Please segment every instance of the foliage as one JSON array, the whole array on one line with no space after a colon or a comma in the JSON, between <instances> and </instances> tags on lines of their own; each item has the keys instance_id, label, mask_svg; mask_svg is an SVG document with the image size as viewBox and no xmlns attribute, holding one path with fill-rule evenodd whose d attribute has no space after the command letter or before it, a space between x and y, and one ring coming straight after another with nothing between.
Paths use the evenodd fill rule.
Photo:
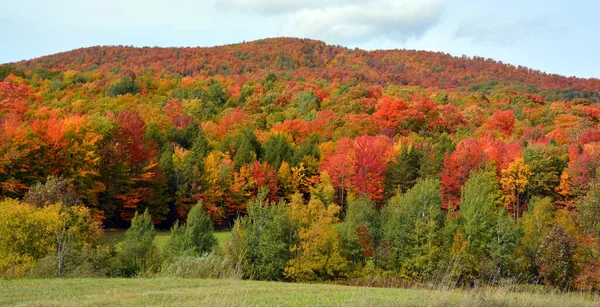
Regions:
<instances>
[{"instance_id":1,"label":"foliage","mask_svg":"<svg viewBox=\"0 0 600 307\"><path fill-rule=\"evenodd\" d=\"M529 282L538 281L541 270L536 261L540 241L556 223L579 246L573 254L575 287L590 289L597 286L598 229L595 215L600 149L600 82L595 79L567 78L490 60L411 50L365 51L292 38L279 38L212 48L138 48L118 46L84 48L0 67L0 199L20 199L19 204L2 209L8 219L7 242L20 246L1 259L15 264L15 276L23 276L40 258L40 272L55 254L69 276L74 260L96 245L100 225L126 229L136 214L145 210L156 227L164 230L187 218L190 210L200 202L216 228L235 227L234 236L227 252L233 264L246 278L266 279L325 280L341 278L371 263L387 274L420 281L448 271L460 285L477 281L495 283L505 278ZM120 246L118 256L98 262L107 267L99 275L115 276L156 273L163 258L145 237ZM347 219L342 225L331 226L337 217L325 212L334 207ZM302 224L299 217L318 213L324 216ZM176 238L183 237L185 226L176 227Z\"/></svg>"},{"instance_id":2,"label":"foliage","mask_svg":"<svg viewBox=\"0 0 600 307\"><path fill-rule=\"evenodd\" d=\"M124 75L120 80L116 81L106 88L105 95L111 97L117 97L118 95L133 94L137 93L139 91L139 87L135 82L129 75Z\"/></svg>"},{"instance_id":3,"label":"foliage","mask_svg":"<svg viewBox=\"0 0 600 307\"><path fill-rule=\"evenodd\" d=\"M61 177L50 177L44 184L38 183L31 187L23 199L24 202L40 207L47 205L60 203L68 206L80 204L81 202L77 197L66 179Z\"/></svg>"},{"instance_id":4,"label":"foliage","mask_svg":"<svg viewBox=\"0 0 600 307\"><path fill-rule=\"evenodd\" d=\"M100 239L101 235L100 223L92 216L89 209L81 206L66 207L59 204L46 206L41 208L9 199L0 202L0 258L0 277L5 278L23 277L34 264L38 260L56 252L57 246L57 234L63 226L68 230L70 240L67 242L72 249L81 249L94 247Z\"/></svg>"},{"instance_id":5,"label":"foliage","mask_svg":"<svg viewBox=\"0 0 600 307\"><path fill-rule=\"evenodd\" d=\"M505 208L511 212L516 222L518 218L524 210L525 200L525 196L524 194L527 188L531 174L530 168L525 164L522 158L518 158L510 164L508 168L502 171L502 177L500 180L504 193L503 198L504 198Z\"/></svg>"},{"instance_id":6,"label":"foliage","mask_svg":"<svg viewBox=\"0 0 600 307\"><path fill-rule=\"evenodd\" d=\"M40 209L27 204L22 204L15 200L8 199L0 202L0 217L2 221L0 225L0 272L3 278L22 277L35 261L47 255L55 250L55 233L58 229L58 225L60 220L59 206L50 206Z\"/></svg>"}]
</instances>

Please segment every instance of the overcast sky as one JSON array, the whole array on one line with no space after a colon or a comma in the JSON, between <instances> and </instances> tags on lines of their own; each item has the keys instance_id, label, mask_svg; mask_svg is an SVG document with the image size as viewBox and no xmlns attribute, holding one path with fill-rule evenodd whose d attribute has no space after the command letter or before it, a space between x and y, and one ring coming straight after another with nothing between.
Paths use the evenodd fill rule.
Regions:
<instances>
[{"instance_id":1,"label":"overcast sky","mask_svg":"<svg viewBox=\"0 0 600 307\"><path fill-rule=\"evenodd\" d=\"M600 1L506 0L372 0L368 1L354 0L169 0L53 0L1 0L0 5L0 63L13 62L77 48L98 45L171 46L213 46L278 36L304 37L323 40L327 43L366 49L389 49L402 48L441 51L456 55L481 56L562 75L600 78Z\"/></svg>"}]
</instances>

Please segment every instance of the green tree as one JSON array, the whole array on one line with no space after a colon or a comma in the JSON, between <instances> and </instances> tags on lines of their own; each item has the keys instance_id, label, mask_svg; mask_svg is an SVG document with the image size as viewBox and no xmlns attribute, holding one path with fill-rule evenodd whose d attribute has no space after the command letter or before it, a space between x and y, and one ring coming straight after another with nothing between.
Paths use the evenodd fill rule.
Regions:
<instances>
[{"instance_id":1,"label":"green tree","mask_svg":"<svg viewBox=\"0 0 600 307\"><path fill-rule=\"evenodd\" d=\"M494 265L495 270L489 273L491 278L506 277L513 277L519 274L519 263L517 253L523 233L522 229L519 225L514 223L513 219L503 210L498 210L497 212L498 216L494 228L494 235L491 243L490 244L490 257Z\"/></svg>"},{"instance_id":2,"label":"green tree","mask_svg":"<svg viewBox=\"0 0 600 307\"><path fill-rule=\"evenodd\" d=\"M389 162L385 176L384 187L384 195L385 199L389 199L398 193L404 193L414 185L419 176L419 173L422 156L414 147L403 143L401 148L394 159Z\"/></svg>"},{"instance_id":3,"label":"green tree","mask_svg":"<svg viewBox=\"0 0 600 307\"><path fill-rule=\"evenodd\" d=\"M106 88L105 95L111 97L116 97L120 95L131 94L135 94L140 90L136 82L132 80L132 79L129 75L125 75L119 80L114 82Z\"/></svg>"},{"instance_id":4,"label":"green tree","mask_svg":"<svg viewBox=\"0 0 600 307\"><path fill-rule=\"evenodd\" d=\"M200 130L194 141L191 149L184 156L180 163L176 164L177 182L177 213L180 218L185 218L190 210L200 199L200 194L203 188L202 180L204 173L204 160L210 152L211 148L205 136L204 132Z\"/></svg>"},{"instance_id":5,"label":"green tree","mask_svg":"<svg viewBox=\"0 0 600 307\"><path fill-rule=\"evenodd\" d=\"M264 145L264 155L263 160L271 164L275 169L279 169L283 161L290 163L294 154L294 150L292 146L284 134L279 133L275 134L272 134L267 140Z\"/></svg>"},{"instance_id":6,"label":"green tree","mask_svg":"<svg viewBox=\"0 0 600 307\"><path fill-rule=\"evenodd\" d=\"M445 234L446 238L446 248L450 250L445 261L445 267L449 268L449 273L458 284L468 284L480 276L485 277L487 272L480 270L481 264L487 262L491 257L493 240L501 240L496 238L497 232L499 212L504 210L499 206L501 193L494 171L473 171L462 189L461 195L460 208L455 218L451 218L446 224ZM452 211L449 216L453 215Z\"/></svg>"},{"instance_id":7,"label":"green tree","mask_svg":"<svg viewBox=\"0 0 600 307\"><path fill-rule=\"evenodd\" d=\"M494 236L495 228L497 221L498 204L501 194L499 187L499 183L492 172L477 171L472 173L462 189L459 215L458 215L460 231L465 234L465 238L469 246L469 250L476 255L485 255Z\"/></svg>"},{"instance_id":8,"label":"green tree","mask_svg":"<svg viewBox=\"0 0 600 307\"><path fill-rule=\"evenodd\" d=\"M597 237L600 237L600 181L596 179L590 184L590 188L586 195L577 203L578 213L581 223L584 227L584 231Z\"/></svg>"},{"instance_id":9,"label":"green tree","mask_svg":"<svg viewBox=\"0 0 600 307\"><path fill-rule=\"evenodd\" d=\"M376 228L376 221L377 213L375 209L376 204L366 196L361 198L349 200L344 221L340 228L339 228L343 247L347 258L352 263L360 266L364 265L367 259L373 257L374 253L374 236Z\"/></svg>"},{"instance_id":10,"label":"green tree","mask_svg":"<svg viewBox=\"0 0 600 307\"><path fill-rule=\"evenodd\" d=\"M535 261L538 248L542 238L552 227L554 214L552 199L548 197L542 198L536 197L530 202L528 211L524 212L523 216L520 222L523 232L523 236L521 240L518 255L524 259L522 270L529 270L530 275L537 275L538 269Z\"/></svg>"},{"instance_id":11,"label":"green tree","mask_svg":"<svg viewBox=\"0 0 600 307\"><path fill-rule=\"evenodd\" d=\"M229 98L229 96L226 90L220 81L216 79L212 79L209 83L207 90L203 92L202 98L206 101L211 103L218 107L223 107Z\"/></svg>"},{"instance_id":12,"label":"green tree","mask_svg":"<svg viewBox=\"0 0 600 307\"><path fill-rule=\"evenodd\" d=\"M168 244L170 253L176 256L190 255L195 256L201 256L202 254L210 252L217 243L217 241L213 233L214 230L210 216L205 211L201 202L200 202L189 211L186 223L182 225L180 225L178 220L171 230L171 237Z\"/></svg>"},{"instance_id":13,"label":"green tree","mask_svg":"<svg viewBox=\"0 0 600 307\"><path fill-rule=\"evenodd\" d=\"M235 139L235 155L233 160L236 170L238 170L243 166L247 164L251 163L255 161L261 157L261 147L254 133L251 129L247 129Z\"/></svg>"},{"instance_id":14,"label":"green tree","mask_svg":"<svg viewBox=\"0 0 600 307\"><path fill-rule=\"evenodd\" d=\"M318 111L320 108L320 103L319 99L312 90L308 90L298 94L296 100L296 106L298 110L302 115L306 116L311 111Z\"/></svg>"},{"instance_id":15,"label":"green tree","mask_svg":"<svg viewBox=\"0 0 600 307\"><path fill-rule=\"evenodd\" d=\"M404 194L398 195L389 200L381 212L380 219L381 227L379 245L376 252L375 261L378 266L385 269L399 271L411 278L419 278L429 276L433 273L438 259L441 245L440 234L444 222L441 209L442 200L440 196L440 185L439 180L427 179L418 181L415 185Z\"/></svg>"},{"instance_id":16,"label":"green tree","mask_svg":"<svg viewBox=\"0 0 600 307\"><path fill-rule=\"evenodd\" d=\"M156 235L153 222L147 209L141 215L136 212L131 224L131 226L125 233L125 237L122 246L122 259L126 276L127 275L135 275L149 268L153 254L156 252L156 247L153 242Z\"/></svg>"},{"instance_id":17,"label":"green tree","mask_svg":"<svg viewBox=\"0 0 600 307\"><path fill-rule=\"evenodd\" d=\"M553 145L537 145L528 147L523 150L523 157L525 164L529 166L531 173L528 179L527 194L534 196L554 196L556 187L560 184L560 175L567 164L566 162L567 156L560 147Z\"/></svg>"},{"instance_id":18,"label":"green tree","mask_svg":"<svg viewBox=\"0 0 600 307\"><path fill-rule=\"evenodd\" d=\"M294 229L289 217L287 208L284 203L277 204L266 201L266 191L262 188L258 196L247 204L247 215L238 219L234 228L231 240L227 243L227 253L234 260L246 277L253 279L266 280L282 280L284 276L284 269L291 258L290 246L293 241Z\"/></svg>"},{"instance_id":19,"label":"green tree","mask_svg":"<svg viewBox=\"0 0 600 307\"><path fill-rule=\"evenodd\" d=\"M438 178L442 172L443 162L447 155L453 151L456 145L451 137L448 134L444 133L434 138L430 138L423 146L422 152L422 156L419 173L419 177L424 178Z\"/></svg>"}]
</instances>

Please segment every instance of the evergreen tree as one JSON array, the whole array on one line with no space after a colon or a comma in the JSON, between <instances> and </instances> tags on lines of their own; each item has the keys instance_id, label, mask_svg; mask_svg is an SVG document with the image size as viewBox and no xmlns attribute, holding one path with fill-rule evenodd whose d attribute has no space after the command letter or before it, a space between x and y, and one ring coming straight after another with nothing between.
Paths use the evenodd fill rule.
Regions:
<instances>
[{"instance_id":1,"label":"evergreen tree","mask_svg":"<svg viewBox=\"0 0 600 307\"><path fill-rule=\"evenodd\" d=\"M131 226L125 233L125 238L122 244L122 257L125 268L126 274L130 275L134 275L144 270L148 267L149 261L156 249L156 247L153 242L156 235L153 223L147 208L141 216L136 212L131 224Z\"/></svg>"},{"instance_id":2,"label":"evergreen tree","mask_svg":"<svg viewBox=\"0 0 600 307\"><path fill-rule=\"evenodd\" d=\"M235 155L233 160L236 170L238 170L243 166L247 164L251 163L255 161L261 157L261 147L254 133L251 129L247 129L235 139Z\"/></svg>"},{"instance_id":3,"label":"evergreen tree","mask_svg":"<svg viewBox=\"0 0 600 307\"><path fill-rule=\"evenodd\" d=\"M171 254L178 256L186 255L201 256L202 254L210 252L217 242L212 230L214 230L211 219L205 211L201 203L199 203L191 209L188 214L187 221L183 226L177 221L171 230L171 237L169 243L169 247Z\"/></svg>"},{"instance_id":4,"label":"evergreen tree","mask_svg":"<svg viewBox=\"0 0 600 307\"><path fill-rule=\"evenodd\" d=\"M395 158L395 159L389 162L385 176L384 187L384 195L385 199L389 199L398 193L403 193L414 186L415 183L419 176L419 173L422 156L415 148L404 143Z\"/></svg>"},{"instance_id":5,"label":"evergreen tree","mask_svg":"<svg viewBox=\"0 0 600 307\"><path fill-rule=\"evenodd\" d=\"M284 134L272 134L267 140L264 145L264 155L263 160L271 164L275 169L279 169L283 161L290 163L292 159L294 151L292 146Z\"/></svg>"}]
</instances>

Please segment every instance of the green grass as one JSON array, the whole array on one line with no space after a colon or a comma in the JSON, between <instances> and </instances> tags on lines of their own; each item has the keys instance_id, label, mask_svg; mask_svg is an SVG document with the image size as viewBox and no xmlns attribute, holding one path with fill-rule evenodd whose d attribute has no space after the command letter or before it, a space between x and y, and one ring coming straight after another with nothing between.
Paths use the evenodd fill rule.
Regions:
<instances>
[{"instance_id":1,"label":"green grass","mask_svg":"<svg viewBox=\"0 0 600 307\"><path fill-rule=\"evenodd\" d=\"M104 240L105 243L116 244L118 245L124 238L125 230L119 229L105 229ZM156 236L154 240L154 244L161 250L165 247L170 237L170 231L157 231ZM223 248L226 241L231 235L231 231L215 231L214 234L217 239L218 245L219 247Z\"/></svg>"},{"instance_id":2,"label":"green grass","mask_svg":"<svg viewBox=\"0 0 600 307\"><path fill-rule=\"evenodd\" d=\"M285 283L234 280L169 279L165 278L147 279L49 279L0 281L0 305L66 306L93 305L182 305L205 306L371 306L511 306L586 306L600 303L597 298L588 294L574 293L562 294L512 293L502 289L469 291L461 290L388 289L315 284Z\"/></svg>"}]
</instances>

